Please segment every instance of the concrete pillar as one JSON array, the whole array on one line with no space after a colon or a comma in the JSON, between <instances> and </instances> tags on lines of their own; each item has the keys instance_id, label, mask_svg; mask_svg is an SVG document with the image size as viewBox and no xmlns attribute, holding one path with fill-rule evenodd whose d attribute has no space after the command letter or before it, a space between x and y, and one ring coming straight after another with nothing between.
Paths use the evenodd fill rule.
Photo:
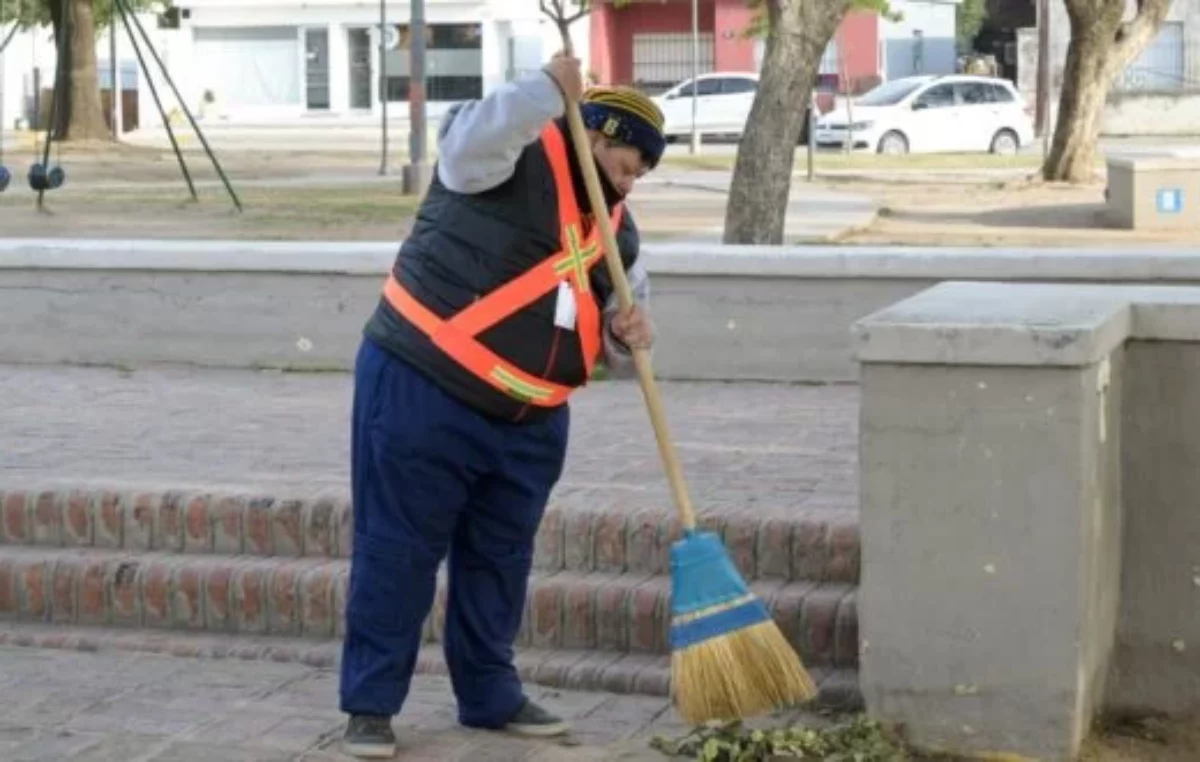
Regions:
<instances>
[{"instance_id":1,"label":"concrete pillar","mask_svg":"<svg viewBox=\"0 0 1200 762\"><path fill-rule=\"evenodd\" d=\"M587 67L589 74L595 77L597 82L606 84L613 81L613 65L610 47L614 23L614 10L609 3L596 3L589 17L589 56Z\"/></svg>"},{"instance_id":2,"label":"concrete pillar","mask_svg":"<svg viewBox=\"0 0 1200 762\"><path fill-rule=\"evenodd\" d=\"M329 40L329 63L330 111L335 114L346 114L349 110L349 89L350 65L347 26L340 24L330 24L328 28Z\"/></svg>"},{"instance_id":3,"label":"concrete pillar","mask_svg":"<svg viewBox=\"0 0 1200 762\"><path fill-rule=\"evenodd\" d=\"M1132 342L1127 349L1122 422L1122 491L1126 512L1122 573L1122 609L1118 624L1116 660L1108 701L1114 711L1153 712L1187 715L1200 710L1200 575L1200 556L1195 545L1200 533L1200 511L1195 510L1200 489L1200 343L1190 339L1198 329L1194 312L1185 307L1171 310L1140 309L1143 324L1158 323L1162 335L1177 339Z\"/></svg>"},{"instance_id":4,"label":"concrete pillar","mask_svg":"<svg viewBox=\"0 0 1200 762\"><path fill-rule=\"evenodd\" d=\"M490 12L485 10L486 15L481 22L481 64L482 94L487 95L506 81L508 37L506 33L506 24L502 24L491 17Z\"/></svg>"},{"instance_id":5,"label":"concrete pillar","mask_svg":"<svg viewBox=\"0 0 1200 762\"><path fill-rule=\"evenodd\" d=\"M863 564L860 596L861 684L869 712L885 720L902 723L918 745L960 753L1010 753L1046 760L1073 759L1103 698L1113 650L1120 591L1121 539L1119 395L1129 311L1110 294L1077 288L946 283L856 323L862 388L860 436Z\"/></svg>"}]
</instances>

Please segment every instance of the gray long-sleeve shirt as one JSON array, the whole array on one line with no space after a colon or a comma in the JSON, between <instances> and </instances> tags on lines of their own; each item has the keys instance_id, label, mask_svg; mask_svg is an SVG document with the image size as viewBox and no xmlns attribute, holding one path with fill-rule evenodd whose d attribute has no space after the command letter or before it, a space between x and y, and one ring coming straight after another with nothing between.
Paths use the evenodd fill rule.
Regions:
<instances>
[{"instance_id":1,"label":"gray long-sleeve shirt","mask_svg":"<svg viewBox=\"0 0 1200 762\"><path fill-rule=\"evenodd\" d=\"M512 176L516 163L525 147L538 139L547 122L562 115L564 108L562 94L549 75L540 71L502 85L484 98L455 105L439 126L437 171L439 179L450 191L466 194L481 193L502 184ZM632 366L632 354L612 336L611 319L620 310L615 292L605 305L603 338L606 365L616 374L625 375ZM649 315L650 283L640 256L627 273L635 301L645 314Z\"/></svg>"}]
</instances>

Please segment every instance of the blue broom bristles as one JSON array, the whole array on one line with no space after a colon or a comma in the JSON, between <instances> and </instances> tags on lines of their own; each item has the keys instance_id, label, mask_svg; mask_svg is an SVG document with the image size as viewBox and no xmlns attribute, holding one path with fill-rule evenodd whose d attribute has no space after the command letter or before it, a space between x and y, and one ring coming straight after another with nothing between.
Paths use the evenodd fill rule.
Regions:
<instances>
[{"instance_id":1,"label":"blue broom bristles","mask_svg":"<svg viewBox=\"0 0 1200 762\"><path fill-rule=\"evenodd\" d=\"M672 621L670 631L671 648L678 650L770 620L771 616L762 600L751 592L717 536L710 532L693 532L686 535L674 544L671 550L672 582Z\"/></svg>"}]
</instances>

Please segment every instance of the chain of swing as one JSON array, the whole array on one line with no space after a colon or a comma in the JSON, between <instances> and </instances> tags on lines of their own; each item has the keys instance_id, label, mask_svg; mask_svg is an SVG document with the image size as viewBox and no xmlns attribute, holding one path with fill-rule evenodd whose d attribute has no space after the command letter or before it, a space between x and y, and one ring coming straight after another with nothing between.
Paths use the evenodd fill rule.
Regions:
<instances>
[{"instance_id":1,"label":"chain of swing","mask_svg":"<svg viewBox=\"0 0 1200 762\"><path fill-rule=\"evenodd\" d=\"M34 160L27 177L30 188L38 193L38 205L41 209L45 192L62 187L67 176L61 165L61 146L63 135L54 133L61 110L66 111L67 88L61 86L66 79L67 52L72 35L73 17L70 0L60 0L60 23L56 28L55 42L57 55L56 74L44 144L38 157L39 145L36 130L34 134ZM137 30L200 141L238 212L243 211L243 206L225 172L154 47L148 34L124 0L113 0L114 24L119 16L131 43L141 71L161 117L192 199L198 200L197 192L153 80L133 27ZM19 25L19 13L12 30L0 44L0 193L11 183L11 172L4 166L4 63L7 56L5 49L15 35ZM0 0L0 19L6 18L9 0ZM120 98L119 78L115 78L112 87L113 99ZM31 45L33 68L37 67L36 47ZM16 0L18 10L23 9L23 3L36 0ZM52 142L54 146L55 162L50 164Z\"/></svg>"},{"instance_id":2,"label":"chain of swing","mask_svg":"<svg viewBox=\"0 0 1200 762\"><path fill-rule=\"evenodd\" d=\"M7 74L5 66L7 59L6 49L15 35L19 25L14 18L12 28L0 44L0 193L4 192L10 185L12 176L5 163L5 148L4 143L5 121L5 112L6 78ZM7 15L7 0L0 0L0 19L5 19Z\"/></svg>"}]
</instances>

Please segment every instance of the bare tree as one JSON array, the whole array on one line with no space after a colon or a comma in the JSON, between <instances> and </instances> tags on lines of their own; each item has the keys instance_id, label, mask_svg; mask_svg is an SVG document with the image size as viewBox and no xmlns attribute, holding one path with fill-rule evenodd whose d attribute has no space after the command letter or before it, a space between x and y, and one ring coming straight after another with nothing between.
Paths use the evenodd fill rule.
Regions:
<instances>
[{"instance_id":1,"label":"bare tree","mask_svg":"<svg viewBox=\"0 0 1200 762\"><path fill-rule=\"evenodd\" d=\"M1051 147L1042 169L1043 178L1050 181L1087 182L1093 177L1097 143L1105 104L1117 77L1140 54L1156 35L1170 8L1171 0L1136 0L1136 12L1132 19L1125 20L1126 0L1064 0L1070 24L1071 35L1067 53L1057 120Z\"/></svg>"},{"instance_id":2,"label":"bare tree","mask_svg":"<svg viewBox=\"0 0 1200 762\"><path fill-rule=\"evenodd\" d=\"M94 0L70 0L70 17L64 20L58 10L67 3L50 2L55 23L56 34L67 34L65 70L67 91L63 100L66 110L61 134L63 139L80 140L108 140L112 136L107 125L100 95L96 48L97 27L95 15ZM114 82L114 97L119 99L119 89Z\"/></svg>"},{"instance_id":3,"label":"bare tree","mask_svg":"<svg viewBox=\"0 0 1200 762\"><path fill-rule=\"evenodd\" d=\"M766 28L765 52L758 89L745 127L734 168L726 214L724 238L725 243L782 244L795 153L803 126L808 102L814 89L822 55L849 8L865 8L888 14L887 0L762 0L760 25Z\"/></svg>"}]
</instances>

